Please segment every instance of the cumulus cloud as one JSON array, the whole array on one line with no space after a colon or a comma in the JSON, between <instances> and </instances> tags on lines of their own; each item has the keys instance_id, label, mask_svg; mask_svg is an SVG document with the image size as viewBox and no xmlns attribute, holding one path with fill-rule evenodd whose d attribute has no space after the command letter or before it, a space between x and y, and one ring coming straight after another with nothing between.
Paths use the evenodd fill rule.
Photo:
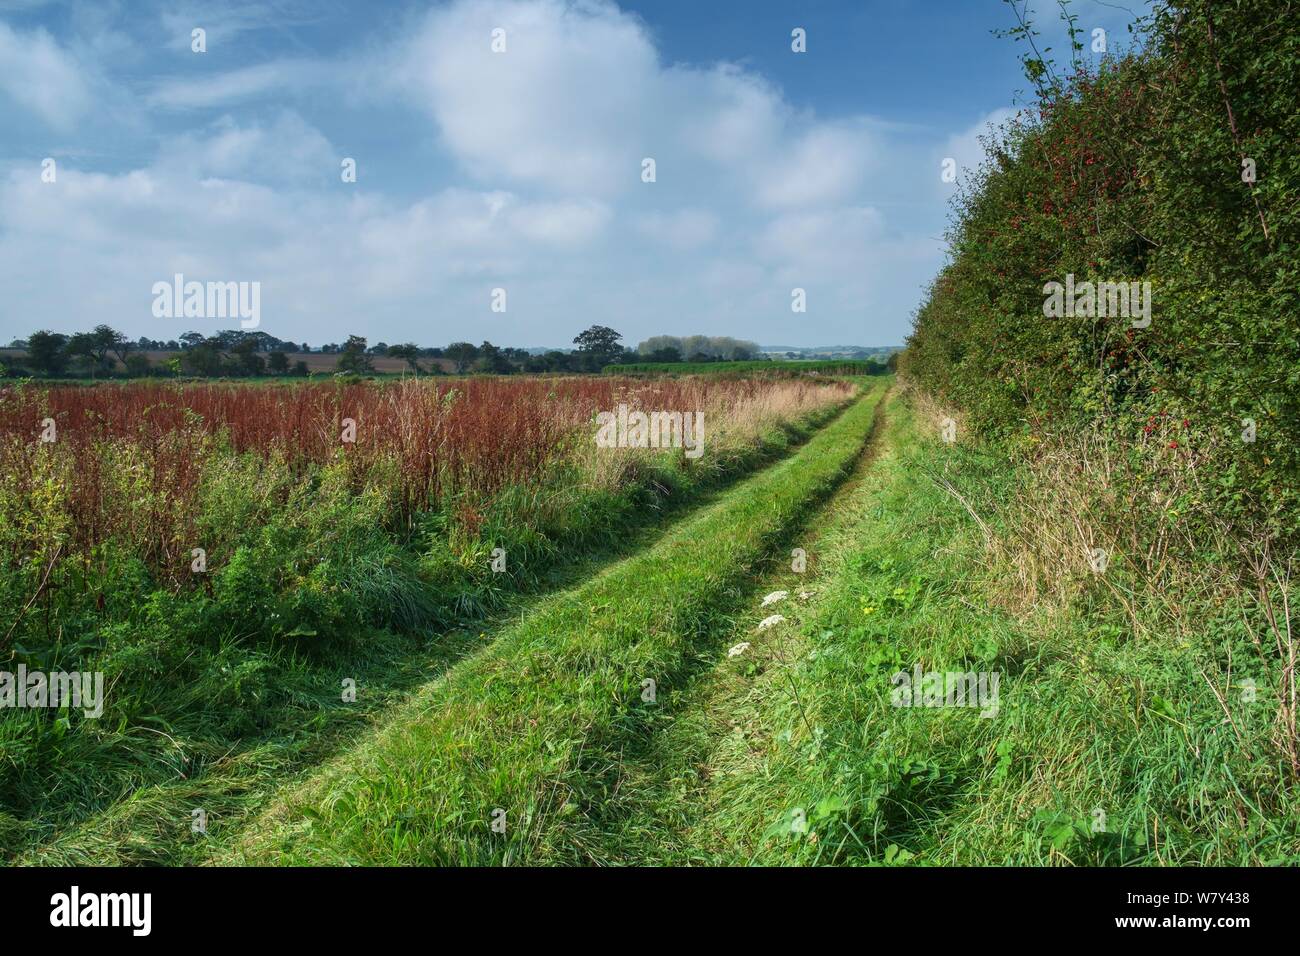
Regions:
<instances>
[{"instance_id":1,"label":"cumulus cloud","mask_svg":"<svg viewBox=\"0 0 1300 956\"><path fill-rule=\"evenodd\" d=\"M220 178L297 184L318 183L340 169L336 151L321 133L295 112L284 109L266 123L239 124L231 115L223 115L202 132L184 134L171 141L159 161L159 167L174 177L189 176L195 179Z\"/></svg>"},{"instance_id":2,"label":"cumulus cloud","mask_svg":"<svg viewBox=\"0 0 1300 956\"><path fill-rule=\"evenodd\" d=\"M0 92L59 131L69 131L90 107L92 98L88 82L72 56L45 31L18 32L0 21Z\"/></svg>"},{"instance_id":3,"label":"cumulus cloud","mask_svg":"<svg viewBox=\"0 0 1300 956\"><path fill-rule=\"evenodd\" d=\"M263 320L272 331L319 331L321 315L342 316L335 337L345 328L382 333L394 316L420 309L461 279L474 280L446 298L466 310L487 313L487 280L544 266L549 255L566 256L600 236L611 212L597 201L531 201L504 191L445 190L408 205L371 193L307 188L303 170L331 161L328 142L296 114L286 113L265 124L240 125L224 117L203 134L186 136L152 166L113 176L63 166L55 183L45 183L29 168L12 168L0 184L0 287L38 291L42 314L88 321L88 301L113 308L102 317L150 337L173 337L183 331L174 320L157 320L149 313L151 285L180 272L199 280L260 281L263 285Z\"/></svg>"},{"instance_id":4,"label":"cumulus cloud","mask_svg":"<svg viewBox=\"0 0 1300 956\"><path fill-rule=\"evenodd\" d=\"M972 155L968 129L946 143L863 116L825 118L793 106L767 78L733 64L664 64L643 21L605 0L454 0L402 21L387 40L325 58L258 61L227 71L146 79L145 99L183 129L162 137L155 159L103 173L91 161L61 163L57 184L42 183L31 164L0 175L0 283L31 323L111 321L134 335L171 338L186 329L150 316L151 285L179 271L197 279L262 281L264 329L289 339L339 340L349 332L432 344L466 337L557 345L591 322L613 324L633 340L652 334L706 332L769 341L898 341L918 291L940 262L939 241L911 222L890 222L899 198L928 203L942 221L937 171L922 156ZM357 156L367 167L428 151L436 170L426 173L408 158L403 189L378 174L340 183L340 153L309 106L320 94L405 115L408 139ZM63 92L33 106L53 121L72 122L90 97L56 44L46 36L45 68ZM255 9L244 9L219 28L239 36L257 22ZM507 314L489 312L490 291L499 285L510 292ZM810 313L791 314L790 291L806 288ZM656 159L656 182L641 181L644 157ZM505 53L492 52L494 29L505 30ZM18 36L0 25L0 53ZM29 54L40 36L18 38ZM188 12L165 23L179 31Z\"/></svg>"}]
</instances>

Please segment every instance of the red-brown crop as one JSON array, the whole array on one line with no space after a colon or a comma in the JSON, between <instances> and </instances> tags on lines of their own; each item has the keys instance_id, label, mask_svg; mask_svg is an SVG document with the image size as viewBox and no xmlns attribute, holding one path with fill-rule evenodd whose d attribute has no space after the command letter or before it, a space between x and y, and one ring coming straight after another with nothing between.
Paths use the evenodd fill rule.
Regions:
<instances>
[{"instance_id":1,"label":"red-brown crop","mask_svg":"<svg viewBox=\"0 0 1300 956\"><path fill-rule=\"evenodd\" d=\"M626 402L634 408L684 411L733 406L777 388L802 393L806 408L847 394L824 383L753 379L572 377L568 378L470 378L447 383L409 380L393 383L267 385L137 383L91 387L9 387L0 389L0 466L5 490L0 506L35 514L36 475L54 476L67 520L62 553L88 552L129 522L152 564L174 565L190 533L206 468L219 457L247 453L277 462L302 477L326 462L340 462L356 488L381 481L397 505L391 520L400 524L419 511L458 499L457 514L466 514L506 486L532 484L587 432L595 413ZM133 462L137 501L121 501L121 474L106 478L120 456ZM51 549L33 546L34 534L21 534L24 546L10 560L39 559ZM53 418L58 435L53 443L41 443L42 420ZM355 443L342 440L345 419L355 421ZM54 456L38 470L38 455Z\"/></svg>"}]
</instances>

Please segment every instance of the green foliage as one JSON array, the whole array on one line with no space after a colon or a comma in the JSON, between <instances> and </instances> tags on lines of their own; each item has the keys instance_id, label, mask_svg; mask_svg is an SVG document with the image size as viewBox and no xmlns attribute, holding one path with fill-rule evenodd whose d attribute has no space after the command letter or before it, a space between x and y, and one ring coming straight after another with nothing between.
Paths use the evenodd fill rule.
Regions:
<instances>
[{"instance_id":1,"label":"green foliage","mask_svg":"<svg viewBox=\"0 0 1300 956\"><path fill-rule=\"evenodd\" d=\"M873 361L842 360L784 361L755 360L688 363L674 362L655 362L606 365L603 370L605 374L620 375L703 374L715 375L732 374L750 376L756 372L766 372L775 375L793 375L812 374L833 376L846 375L877 375L886 373L886 367Z\"/></svg>"},{"instance_id":2,"label":"green foliage","mask_svg":"<svg viewBox=\"0 0 1300 956\"><path fill-rule=\"evenodd\" d=\"M814 437L796 456L748 481L647 549L570 592L556 596L503 632L488 647L410 700L385 732L365 742L342 767L323 768L293 800L315 823L310 831L279 832L280 814L264 816L233 850L238 858L262 859L269 853L281 861L475 863L529 860L569 861L594 843L599 813L619 787L618 764L656 718L658 707L641 706L642 676L653 674L664 690L684 685L736 585L766 550L841 482L869 433L879 386ZM501 836L490 829L493 807L512 807L508 830ZM819 812L835 814L837 805L828 800Z\"/></svg>"},{"instance_id":3,"label":"green foliage","mask_svg":"<svg viewBox=\"0 0 1300 956\"><path fill-rule=\"evenodd\" d=\"M971 427L1012 448L1025 446L1046 435L1093 425L1140 451L1135 473L1194 466L1202 479L1190 504L1229 523L1293 540L1300 529L1300 403L1300 344L1295 317L1300 301L1300 156L1294 147L1300 136L1300 20L1259 16L1251 4L1186 0L1161 6L1142 29L1142 51L1078 68L1063 80L1039 60L1033 70L1039 100L1012 122L992 148L976 187L958 200L951 257L918 314L903 366L915 379L969 413ZM1148 281L1152 288L1151 326L1133 329L1127 317L1044 317L1045 282L1066 280L1085 281ZM1248 418L1258 423L1255 442L1240 439ZM1247 165L1255 169L1255 182L1244 181ZM1184 422L1173 435L1160 425Z\"/></svg>"},{"instance_id":4,"label":"green foliage","mask_svg":"<svg viewBox=\"0 0 1300 956\"><path fill-rule=\"evenodd\" d=\"M164 478L148 452L128 442L102 442L84 459L123 507L91 554L68 554L76 519L73 459L12 435L14 454L31 454L30 471L0 471L0 554L9 557L0 578L0 597L13 628L0 666L104 672L110 689L104 718L85 722L78 713L5 710L0 720L0 857L42 847L59 831L71 835L59 850L64 860L176 860L192 849L158 828L160 818L182 820L200 792L205 806L237 807L249 774L291 773L351 736L364 715L469 650L462 632L548 588L587 559L628 547L631 536L748 471L778 457L840 410L830 403L804 419L696 462L666 453L629 470L617 483L593 488L582 462L564 456L540 474L479 497L466 488L423 503L409 525L400 519L398 466L382 460L362 471L346 453L315 463L275 454L235 453L228 431L194 438L186 453L203 461L191 499L195 512L174 524L159 518L181 503L159 493ZM351 677L365 688L362 704L340 705L340 678ZM501 546L509 557L504 573L490 570L491 552ZM206 571L192 571L192 547L205 551ZM120 817L134 820L130 838L114 832ZM87 840L81 830L94 820L103 843Z\"/></svg>"}]
</instances>

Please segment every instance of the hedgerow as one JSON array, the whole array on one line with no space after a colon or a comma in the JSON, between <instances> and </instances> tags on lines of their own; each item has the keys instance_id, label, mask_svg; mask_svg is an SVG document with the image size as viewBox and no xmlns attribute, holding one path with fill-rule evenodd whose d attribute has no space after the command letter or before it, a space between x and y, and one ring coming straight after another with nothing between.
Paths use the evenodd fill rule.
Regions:
<instances>
[{"instance_id":1,"label":"hedgerow","mask_svg":"<svg viewBox=\"0 0 1300 956\"><path fill-rule=\"evenodd\" d=\"M1300 379L1300 272L1296 259L1300 207L1300 8L1282 1L1263 17L1257 4L1240 0L1183 0L1161 4L1137 27L1135 47L1086 63L1077 33L1070 66L1061 73L1037 52L1031 23L1011 32L1029 46L1022 60L1034 88L1033 100L990 144L984 167L955 204L950 258L919 311L901 368L918 382L967 413L969 425L994 443L1019 451L1082 429L1098 430L1130 449L1128 480L1181 489L1171 508L1272 543L1296 542L1300 524L1296 397ZM1046 284L1071 274L1076 282L1150 282L1151 325L1140 329L1126 316L1046 317Z\"/></svg>"}]
</instances>

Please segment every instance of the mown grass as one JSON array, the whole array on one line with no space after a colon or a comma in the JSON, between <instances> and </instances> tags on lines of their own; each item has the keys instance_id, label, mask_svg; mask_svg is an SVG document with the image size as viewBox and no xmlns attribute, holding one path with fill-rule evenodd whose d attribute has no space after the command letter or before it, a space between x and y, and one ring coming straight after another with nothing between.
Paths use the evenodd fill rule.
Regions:
<instances>
[{"instance_id":1,"label":"mown grass","mask_svg":"<svg viewBox=\"0 0 1300 956\"><path fill-rule=\"evenodd\" d=\"M864 398L806 444L799 454L742 484L695 518L682 524L647 552L620 563L587 584L548 600L486 648L423 689L384 729L342 756L234 838L215 835L221 862L408 864L578 863L590 858L585 848L599 839L591 823L619 785L621 752L654 729L662 704L726 650L715 641L715 621L770 548L839 483L863 446L883 383L877 383ZM644 698L653 680L654 701Z\"/></svg>"},{"instance_id":2,"label":"mown grass","mask_svg":"<svg viewBox=\"0 0 1300 956\"><path fill-rule=\"evenodd\" d=\"M1027 478L980 447L944 445L922 429L906 403L892 404L886 449L819 546L827 556L809 604L790 603L789 618L745 657L723 662L659 744L662 792L639 800L619 852L630 861L785 864L1094 865L1256 865L1300 862L1300 821L1295 812L1295 782L1272 734L1283 660L1253 661L1233 614L1189 587L1125 608L1100 581L1083 584L1068 605L1006 608L1001 598L1011 569L992 558L974 511L997 539ZM924 670L1000 672L997 715L982 718L978 709L891 707L891 675L920 663ZM1204 623L1198 639L1168 628L1169 605ZM1111 566L1119 593L1135 592L1120 566ZM1255 694L1242 693L1248 677L1256 683Z\"/></svg>"}]
</instances>

